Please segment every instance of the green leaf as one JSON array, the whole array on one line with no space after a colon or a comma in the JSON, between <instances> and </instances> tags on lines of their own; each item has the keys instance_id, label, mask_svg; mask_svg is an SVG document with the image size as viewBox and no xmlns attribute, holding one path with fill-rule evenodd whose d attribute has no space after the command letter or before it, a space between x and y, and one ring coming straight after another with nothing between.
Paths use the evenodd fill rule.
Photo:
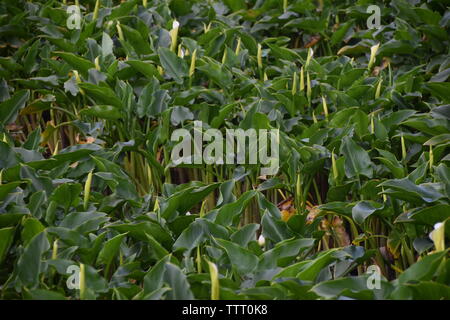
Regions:
<instances>
[{"instance_id":1,"label":"green leaf","mask_svg":"<svg viewBox=\"0 0 450 320\"><path fill-rule=\"evenodd\" d=\"M436 273L443 260L448 253L447 250L444 251L428 255L422 258L422 259L411 266L406 270L398 277L398 281L401 285L409 282L426 281L432 280Z\"/></svg>"},{"instance_id":2,"label":"green leaf","mask_svg":"<svg viewBox=\"0 0 450 320\"><path fill-rule=\"evenodd\" d=\"M106 241L101 250L99 253L97 260L97 264L102 264L109 265L115 257L119 254L120 248L122 241L127 234L125 233L116 236L111 239L107 241Z\"/></svg>"},{"instance_id":3,"label":"green leaf","mask_svg":"<svg viewBox=\"0 0 450 320\"><path fill-rule=\"evenodd\" d=\"M90 246L90 242L88 239L78 232L70 229L69 228L59 227L50 227L45 230L50 234L55 235L56 237L60 239L69 246L76 246L82 248L86 248Z\"/></svg>"},{"instance_id":4,"label":"green leaf","mask_svg":"<svg viewBox=\"0 0 450 320\"><path fill-rule=\"evenodd\" d=\"M256 240L256 232L259 228L259 224L251 223L244 226L237 231L231 235L230 239L235 243L242 247L246 247L250 241L255 240Z\"/></svg>"},{"instance_id":5,"label":"green leaf","mask_svg":"<svg viewBox=\"0 0 450 320\"><path fill-rule=\"evenodd\" d=\"M205 63L200 66L196 67L201 71L207 75L209 79L210 79L218 85L225 90L229 89L232 84L232 76L231 72L227 70L227 68L217 62L213 59L208 57L203 57L201 61Z\"/></svg>"},{"instance_id":6,"label":"green leaf","mask_svg":"<svg viewBox=\"0 0 450 320\"><path fill-rule=\"evenodd\" d=\"M311 290L321 297L328 299L335 299L339 297L346 297L361 300L369 300L374 299L375 294L381 294L384 290L379 293L377 289L373 290L368 289L367 284L368 280L366 276L360 276L358 277L350 277L327 281L322 282L314 286ZM385 284L385 282L382 282L382 288ZM383 298L383 295L380 296Z\"/></svg>"},{"instance_id":7,"label":"green leaf","mask_svg":"<svg viewBox=\"0 0 450 320\"><path fill-rule=\"evenodd\" d=\"M105 56L110 55L108 54L113 54L113 50L114 46L113 40L111 38L108 33L103 32L102 35L102 41L101 45L102 49L102 55Z\"/></svg>"},{"instance_id":8,"label":"green leaf","mask_svg":"<svg viewBox=\"0 0 450 320\"><path fill-rule=\"evenodd\" d=\"M60 222L59 227L67 228L78 232L82 234L98 230L100 226L107 222L111 218L107 217L107 213L99 212L72 212L64 217L64 219Z\"/></svg>"},{"instance_id":9,"label":"green leaf","mask_svg":"<svg viewBox=\"0 0 450 320\"><path fill-rule=\"evenodd\" d=\"M122 108L122 103L111 88L104 86L100 86L89 83L79 83L78 85L97 101L103 103L107 105L111 105L117 108Z\"/></svg>"},{"instance_id":10,"label":"green leaf","mask_svg":"<svg viewBox=\"0 0 450 320\"><path fill-rule=\"evenodd\" d=\"M394 197L400 199L416 203L426 202L427 203L431 203L436 201L444 197L436 188L435 184L427 183L417 185L407 178L401 179L395 179L386 181L378 185L385 188L384 194L385 193Z\"/></svg>"},{"instance_id":11,"label":"green leaf","mask_svg":"<svg viewBox=\"0 0 450 320\"><path fill-rule=\"evenodd\" d=\"M344 137L342 142L340 151L345 157L345 173L348 178L359 177L357 176L363 175L369 178L372 178L373 170L371 165L372 163L368 154L365 150L358 145L350 138L346 136Z\"/></svg>"},{"instance_id":12,"label":"green leaf","mask_svg":"<svg viewBox=\"0 0 450 320\"><path fill-rule=\"evenodd\" d=\"M19 110L24 107L29 98L30 94L28 90L20 90L14 94L11 98L5 101L0 104L0 124L5 125L15 121Z\"/></svg>"},{"instance_id":13,"label":"green leaf","mask_svg":"<svg viewBox=\"0 0 450 320\"><path fill-rule=\"evenodd\" d=\"M65 296L59 292L42 289L32 289L34 290L26 291L24 293L25 299L34 300L66 300Z\"/></svg>"},{"instance_id":14,"label":"green leaf","mask_svg":"<svg viewBox=\"0 0 450 320\"><path fill-rule=\"evenodd\" d=\"M0 245L0 266L5 258L11 245L13 241L15 231L15 227L8 227L10 228L6 228L0 229L0 240L1 238Z\"/></svg>"},{"instance_id":15,"label":"green leaf","mask_svg":"<svg viewBox=\"0 0 450 320\"><path fill-rule=\"evenodd\" d=\"M32 190L36 191L45 190L48 195L52 192L53 188L52 182L50 178L43 176L38 175L34 169L28 166L21 164L20 167L20 175L21 179L27 180L29 181L31 186L32 186Z\"/></svg>"},{"instance_id":16,"label":"green leaf","mask_svg":"<svg viewBox=\"0 0 450 320\"><path fill-rule=\"evenodd\" d=\"M434 146L447 143L450 142L450 134L440 134L442 135L435 136L425 142L424 145L429 146Z\"/></svg>"},{"instance_id":17,"label":"green leaf","mask_svg":"<svg viewBox=\"0 0 450 320\"><path fill-rule=\"evenodd\" d=\"M184 214L196 204L200 203L205 198L221 184L218 183L207 185L197 183L195 184L188 184L179 186L179 191L173 193L167 200L167 205L161 211L162 216L167 218L172 216L172 214L176 211L180 214Z\"/></svg>"},{"instance_id":18,"label":"green leaf","mask_svg":"<svg viewBox=\"0 0 450 320\"><path fill-rule=\"evenodd\" d=\"M121 3L113 8L110 15L106 18L111 21L124 16L129 15L129 13L133 10L136 5L138 1L139 0L132 0Z\"/></svg>"},{"instance_id":19,"label":"green leaf","mask_svg":"<svg viewBox=\"0 0 450 320\"><path fill-rule=\"evenodd\" d=\"M291 239L282 241L276 244L275 248L272 249L265 252L260 258L258 269L274 269L277 267L282 267L291 262L303 251L310 248L314 245L315 240L311 238L306 238L302 239Z\"/></svg>"},{"instance_id":20,"label":"green leaf","mask_svg":"<svg viewBox=\"0 0 450 320\"><path fill-rule=\"evenodd\" d=\"M408 212L407 218L413 221L426 224L432 226L436 223L444 221L450 217L450 205L444 204L437 204L437 205L417 210L413 210L412 212Z\"/></svg>"},{"instance_id":21,"label":"green leaf","mask_svg":"<svg viewBox=\"0 0 450 320\"><path fill-rule=\"evenodd\" d=\"M325 31L327 24L327 20L325 19L321 19L317 17L304 17L300 18L294 19L291 20L282 27L285 28L297 28L300 30L305 30L312 33L320 33Z\"/></svg>"},{"instance_id":22,"label":"green leaf","mask_svg":"<svg viewBox=\"0 0 450 320\"><path fill-rule=\"evenodd\" d=\"M165 111L168 107L168 102L169 98L168 91L160 89L160 86L158 81L154 76L149 82L143 89L139 97L138 104L137 114L141 119L144 115L155 117L159 115Z\"/></svg>"},{"instance_id":23,"label":"green leaf","mask_svg":"<svg viewBox=\"0 0 450 320\"><path fill-rule=\"evenodd\" d=\"M136 60L129 60L125 62L135 69L135 70L141 73L149 79L151 79L154 77L159 77L159 72L158 72L156 67L152 64L147 62Z\"/></svg>"},{"instance_id":24,"label":"green leaf","mask_svg":"<svg viewBox=\"0 0 450 320\"><path fill-rule=\"evenodd\" d=\"M450 286L443 284L430 281L422 281L416 284L409 284L405 285L412 291L412 299L417 300L450 300Z\"/></svg>"},{"instance_id":25,"label":"green leaf","mask_svg":"<svg viewBox=\"0 0 450 320\"><path fill-rule=\"evenodd\" d=\"M218 128L223 124L225 120L236 106L236 103L232 103L222 107L219 111L219 114L212 119L211 126L213 128Z\"/></svg>"},{"instance_id":26,"label":"green leaf","mask_svg":"<svg viewBox=\"0 0 450 320\"><path fill-rule=\"evenodd\" d=\"M374 201L359 201L352 209L352 215L354 220L359 224L363 224L366 219L373 214L380 211L384 209L383 205Z\"/></svg>"},{"instance_id":27,"label":"green leaf","mask_svg":"<svg viewBox=\"0 0 450 320\"><path fill-rule=\"evenodd\" d=\"M147 294L142 297L142 300L161 300L165 293L171 290L171 288L163 287L165 288L160 288Z\"/></svg>"},{"instance_id":28,"label":"green leaf","mask_svg":"<svg viewBox=\"0 0 450 320\"><path fill-rule=\"evenodd\" d=\"M4 200L3 199L20 185L24 182L19 181L17 182L12 182L5 184L1 184L0 187L0 201Z\"/></svg>"},{"instance_id":29,"label":"green leaf","mask_svg":"<svg viewBox=\"0 0 450 320\"><path fill-rule=\"evenodd\" d=\"M205 239L205 235L203 226L199 223L193 222L184 230L174 244L173 247L174 250L185 249L189 252L196 247Z\"/></svg>"},{"instance_id":30,"label":"green leaf","mask_svg":"<svg viewBox=\"0 0 450 320\"><path fill-rule=\"evenodd\" d=\"M113 120L117 120L123 117L123 116L120 110L116 107L109 105L96 105L94 106L80 110L80 114L82 114L97 117L102 119Z\"/></svg>"},{"instance_id":31,"label":"green leaf","mask_svg":"<svg viewBox=\"0 0 450 320\"><path fill-rule=\"evenodd\" d=\"M436 171L437 175L444 185L444 189L447 196L448 197L450 198L450 168L445 165L442 162L438 167L437 165Z\"/></svg>"},{"instance_id":32,"label":"green leaf","mask_svg":"<svg viewBox=\"0 0 450 320\"><path fill-rule=\"evenodd\" d=\"M89 265L85 265L85 267L86 287L89 293L89 299L95 299L96 295L96 293L103 293L108 291L108 286L107 282L99 273L95 268Z\"/></svg>"},{"instance_id":33,"label":"green leaf","mask_svg":"<svg viewBox=\"0 0 450 320\"><path fill-rule=\"evenodd\" d=\"M162 47L158 49L158 53L162 67L164 68L165 72L179 84L183 84L183 78L188 75L188 67L185 61L167 48Z\"/></svg>"},{"instance_id":34,"label":"green leaf","mask_svg":"<svg viewBox=\"0 0 450 320\"><path fill-rule=\"evenodd\" d=\"M332 34L331 39L331 44L336 45L340 43L342 41L349 30L353 25L355 20L351 19L339 26L339 28Z\"/></svg>"},{"instance_id":35,"label":"green leaf","mask_svg":"<svg viewBox=\"0 0 450 320\"><path fill-rule=\"evenodd\" d=\"M448 121L443 119L430 119L426 117L417 117L415 118L411 118L401 123L408 126L419 130L422 132L432 135L438 135L446 133L449 131L448 126Z\"/></svg>"},{"instance_id":36,"label":"green leaf","mask_svg":"<svg viewBox=\"0 0 450 320\"><path fill-rule=\"evenodd\" d=\"M20 257L17 264L17 272L18 277L25 287L34 288L38 285L39 281L39 274L43 271L42 256L50 247L47 237L46 232L41 232L35 236L25 248L23 253Z\"/></svg>"},{"instance_id":37,"label":"green leaf","mask_svg":"<svg viewBox=\"0 0 450 320\"><path fill-rule=\"evenodd\" d=\"M26 141L24 142L23 147L24 148L28 150L38 150L41 140L41 129L42 128L38 127L31 133L29 135Z\"/></svg>"},{"instance_id":38,"label":"green leaf","mask_svg":"<svg viewBox=\"0 0 450 320\"><path fill-rule=\"evenodd\" d=\"M55 51L54 54L59 56L63 59L74 69L86 75L88 74L88 70L92 68L95 68L95 64L92 62L75 54L68 52L59 51Z\"/></svg>"},{"instance_id":39,"label":"green leaf","mask_svg":"<svg viewBox=\"0 0 450 320\"><path fill-rule=\"evenodd\" d=\"M266 208L261 220L262 232L265 238L269 239L275 243L285 240L291 237L292 235L286 223L279 218L278 219L272 216Z\"/></svg>"},{"instance_id":40,"label":"green leaf","mask_svg":"<svg viewBox=\"0 0 450 320\"><path fill-rule=\"evenodd\" d=\"M400 179L405 177L406 171L402 165L393 154L387 151L379 149L376 150L383 156L375 158L378 159L385 165L391 171L395 178L399 178Z\"/></svg>"},{"instance_id":41,"label":"green leaf","mask_svg":"<svg viewBox=\"0 0 450 320\"><path fill-rule=\"evenodd\" d=\"M414 48L411 42L403 40L396 40L392 39L385 43L381 45L381 46L378 51L377 55L382 56L391 56L395 54L412 54L410 53L414 51Z\"/></svg>"},{"instance_id":42,"label":"green leaf","mask_svg":"<svg viewBox=\"0 0 450 320\"><path fill-rule=\"evenodd\" d=\"M450 97L448 93L450 89L450 83L448 82L429 82L424 84L425 88L431 92L434 95L441 99L442 99L442 101L446 103L450 103Z\"/></svg>"},{"instance_id":43,"label":"green leaf","mask_svg":"<svg viewBox=\"0 0 450 320\"><path fill-rule=\"evenodd\" d=\"M258 263L258 259L256 255L255 255L250 251L232 242L226 240L220 239L216 239L219 245L224 248L232 264L241 275L245 275L251 273L256 268Z\"/></svg>"},{"instance_id":44,"label":"green leaf","mask_svg":"<svg viewBox=\"0 0 450 320\"><path fill-rule=\"evenodd\" d=\"M247 8L245 1L246 0L224 0L224 3L234 12Z\"/></svg>"},{"instance_id":45,"label":"green leaf","mask_svg":"<svg viewBox=\"0 0 450 320\"><path fill-rule=\"evenodd\" d=\"M140 221L142 222L130 223L120 223L112 225L113 224L106 226L121 233L128 232L130 237L132 237L141 241L148 241L147 234L151 235L158 241L165 246L167 244L171 244L172 240L167 231L163 229L160 225L154 222L148 221Z\"/></svg>"},{"instance_id":46,"label":"green leaf","mask_svg":"<svg viewBox=\"0 0 450 320\"><path fill-rule=\"evenodd\" d=\"M151 54L152 52L151 48L147 39L143 39L141 34L139 32L132 28L124 24L120 24L124 34L125 41L129 42L133 47L135 49L136 53L140 55Z\"/></svg>"},{"instance_id":47,"label":"green leaf","mask_svg":"<svg viewBox=\"0 0 450 320\"><path fill-rule=\"evenodd\" d=\"M189 225L181 234L176 241L173 246L173 250L185 249L188 251L183 254L189 255L190 251L199 245L211 236L218 238L227 238L228 234L227 230L221 225L202 218L197 218L194 222Z\"/></svg>"},{"instance_id":48,"label":"green leaf","mask_svg":"<svg viewBox=\"0 0 450 320\"><path fill-rule=\"evenodd\" d=\"M217 224L228 226L228 225L232 224L234 218L240 214L244 209L251 199L255 197L257 193L253 190L250 190L241 195L241 197L235 202L227 204L220 208L215 220Z\"/></svg>"},{"instance_id":49,"label":"green leaf","mask_svg":"<svg viewBox=\"0 0 450 320\"><path fill-rule=\"evenodd\" d=\"M145 276L144 279L144 293L146 294L150 294L150 293L162 288L163 283L163 279L165 271L165 267L166 263L170 260L170 256L166 256L161 259L155 264L153 265Z\"/></svg>"},{"instance_id":50,"label":"green leaf","mask_svg":"<svg viewBox=\"0 0 450 320\"><path fill-rule=\"evenodd\" d=\"M179 267L169 262L165 263L164 281L172 290L167 293L167 299L172 300L193 300L194 296L191 290L190 285L188 281L186 276Z\"/></svg>"},{"instance_id":51,"label":"green leaf","mask_svg":"<svg viewBox=\"0 0 450 320\"><path fill-rule=\"evenodd\" d=\"M440 72L433 76L430 80L430 82L443 82L447 80L450 75L450 68L447 68L447 69Z\"/></svg>"},{"instance_id":52,"label":"green leaf","mask_svg":"<svg viewBox=\"0 0 450 320\"><path fill-rule=\"evenodd\" d=\"M64 208L66 212L71 207L75 207L78 205L80 198L82 188L81 184L77 183L66 183L57 187L53 192L49 199L50 201L54 201L60 205Z\"/></svg>"},{"instance_id":53,"label":"green leaf","mask_svg":"<svg viewBox=\"0 0 450 320\"><path fill-rule=\"evenodd\" d=\"M299 272L296 277L300 279L300 280L315 281L320 271L336 259L334 255L338 249L331 249L322 253L320 256L313 260L309 261L302 266Z\"/></svg>"},{"instance_id":54,"label":"green leaf","mask_svg":"<svg viewBox=\"0 0 450 320\"><path fill-rule=\"evenodd\" d=\"M24 71L28 74L37 69L38 65L37 61L37 57L40 41L35 41L30 47L26 56L23 61L24 69Z\"/></svg>"},{"instance_id":55,"label":"green leaf","mask_svg":"<svg viewBox=\"0 0 450 320\"><path fill-rule=\"evenodd\" d=\"M24 246L27 246L30 241L38 234L44 231L45 228L39 220L35 218L27 218L23 223L23 228L21 234L21 238Z\"/></svg>"},{"instance_id":56,"label":"green leaf","mask_svg":"<svg viewBox=\"0 0 450 320\"><path fill-rule=\"evenodd\" d=\"M149 242L153 252L156 258L159 260L168 255L169 255L169 252L157 241L150 235L148 234L146 234Z\"/></svg>"},{"instance_id":57,"label":"green leaf","mask_svg":"<svg viewBox=\"0 0 450 320\"><path fill-rule=\"evenodd\" d=\"M23 69L23 67L11 58L3 57L1 57L0 60L0 65L5 68L12 71L17 71Z\"/></svg>"},{"instance_id":58,"label":"green leaf","mask_svg":"<svg viewBox=\"0 0 450 320\"><path fill-rule=\"evenodd\" d=\"M193 300L194 298L191 288L186 276L179 267L169 261L171 256L166 256L157 262L150 270L144 278L144 292L147 296L152 293L156 292L162 288L165 283L169 287L170 291L167 291L166 298L170 300Z\"/></svg>"}]
</instances>

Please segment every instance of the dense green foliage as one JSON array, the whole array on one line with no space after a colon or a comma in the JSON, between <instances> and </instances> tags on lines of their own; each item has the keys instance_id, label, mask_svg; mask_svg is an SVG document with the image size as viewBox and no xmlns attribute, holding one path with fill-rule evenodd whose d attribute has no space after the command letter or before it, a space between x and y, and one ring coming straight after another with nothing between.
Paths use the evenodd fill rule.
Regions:
<instances>
[{"instance_id":1,"label":"dense green foliage","mask_svg":"<svg viewBox=\"0 0 450 320\"><path fill-rule=\"evenodd\" d=\"M0 299L218 299L450 299L450 263L447 246L450 236L450 106L449 1L432 0L355 1L307 0L140 1L80 0L81 28L70 28L71 19L66 10L71 1L41 1L1 0L0 13ZM178 128L192 129L194 120L201 120L205 128L280 129L280 170L276 176L259 176L260 165L173 165L171 133ZM381 29L368 29L366 8L373 3L381 7ZM70 266L80 266L80 290L67 288ZM369 289L370 265L377 265L382 274L380 289ZM173 30L174 18L181 24Z\"/></svg>"}]
</instances>

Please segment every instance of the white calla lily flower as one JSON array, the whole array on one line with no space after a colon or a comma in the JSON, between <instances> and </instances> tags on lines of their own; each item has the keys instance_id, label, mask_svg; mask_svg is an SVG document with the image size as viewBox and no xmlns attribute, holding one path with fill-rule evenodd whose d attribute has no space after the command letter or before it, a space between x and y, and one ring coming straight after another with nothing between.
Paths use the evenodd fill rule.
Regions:
<instances>
[{"instance_id":1,"label":"white calla lily flower","mask_svg":"<svg viewBox=\"0 0 450 320\"><path fill-rule=\"evenodd\" d=\"M260 235L258 239L258 243L262 248L265 244L265 237L262 235Z\"/></svg>"}]
</instances>

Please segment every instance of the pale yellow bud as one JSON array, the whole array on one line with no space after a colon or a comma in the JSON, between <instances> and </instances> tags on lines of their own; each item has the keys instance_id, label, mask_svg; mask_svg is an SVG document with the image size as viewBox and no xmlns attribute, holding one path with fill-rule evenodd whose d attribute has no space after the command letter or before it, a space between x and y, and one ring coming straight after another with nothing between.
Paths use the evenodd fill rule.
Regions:
<instances>
[{"instance_id":1,"label":"pale yellow bud","mask_svg":"<svg viewBox=\"0 0 450 320\"><path fill-rule=\"evenodd\" d=\"M90 171L87 177L84 189L84 209L87 210L89 201L91 185L92 181L93 172L91 171Z\"/></svg>"},{"instance_id":2,"label":"pale yellow bud","mask_svg":"<svg viewBox=\"0 0 450 320\"><path fill-rule=\"evenodd\" d=\"M430 169L431 171L434 163L434 159L433 148L430 144L429 161Z\"/></svg>"},{"instance_id":3,"label":"pale yellow bud","mask_svg":"<svg viewBox=\"0 0 450 320\"><path fill-rule=\"evenodd\" d=\"M80 295L80 299L82 300L86 299L86 281L85 270L85 266L84 264L80 264L79 284Z\"/></svg>"},{"instance_id":4,"label":"pale yellow bud","mask_svg":"<svg viewBox=\"0 0 450 320\"><path fill-rule=\"evenodd\" d=\"M172 30L170 30L171 43L170 50L174 52L176 52L175 51L177 47L177 42L179 26L179 22L175 20L173 21Z\"/></svg>"},{"instance_id":5,"label":"pale yellow bud","mask_svg":"<svg viewBox=\"0 0 450 320\"><path fill-rule=\"evenodd\" d=\"M263 66L262 61L262 48L261 44L258 44L257 55L257 64L259 69L262 69Z\"/></svg>"},{"instance_id":6,"label":"pale yellow bud","mask_svg":"<svg viewBox=\"0 0 450 320\"><path fill-rule=\"evenodd\" d=\"M52 253L52 257L53 261L55 259L57 259L58 247L58 240L56 240L58 239L54 240L53 244Z\"/></svg>"},{"instance_id":7,"label":"pale yellow bud","mask_svg":"<svg viewBox=\"0 0 450 320\"><path fill-rule=\"evenodd\" d=\"M301 67L300 76L300 91L304 91L305 84L304 83L304 71L303 67Z\"/></svg>"},{"instance_id":8,"label":"pale yellow bud","mask_svg":"<svg viewBox=\"0 0 450 320\"><path fill-rule=\"evenodd\" d=\"M370 70L372 66L375 61L376 55L378 50L380 46L380 43L377 44L371 47L371 53L368 65L368 70Z\"/></svg>"},{"instance_id":9,"label":"pale yellow bud","mask_svg":"<svg viewBox=\"0 0 450 320\"><path fill-rule=\"evenodd\" d=\"M328 109L325 97L323 95L322 97L323 110L324 112L325 118L328 118Z\"/></svg>"},{"instance_id":10,"label":"pale yellow bud","mask_svg":"<svg viewBox=\"0 0 450 320\"><path fill-rule=\"evenodd\" d=\"M241 38L238 38L237 46L236 47L235 54L238 55L240 51L241 45Z\"/></svg>"},{"instance_id":11,"label":"pale yellow bud","mask_svg":"<svg viewBox=\"0 0 450 320\"><path fill-rule=\"evenodd\" d=\"M293 81L292 88L291 92L293 96L297 93L297 89L298 83L297 85L298 79L297 72L294 72L293 77Z\"/></svg>"},{"instance_id":12,"label":"pale yellow bud","mask_svg":"<svg viewBox=\"0 0 450 320\"><path fill-rule=\"evenodd\" d=\"M380 97L381 91L381 86L383 81L381 78L380 81L378 83L375 95L375 99L378 99Z\"/></svg>"},{"instance_id":13,"label":"pale yellow bud","mask_svg":"<svg viewBox=\"0 0 450 320\"><path fill-rule=\"evenodd\" d=\"M191 62L189 72L189 76L190 78L194 75L196 63L196 57L197 49L195 49L193 53L191 58Z\"/></svg>"},{"instance_id":14,"label":"pale yellow bud","mask_svg":"<svg viewBox=\"0 0 450 320\"><path fill-rule=\"evenodd\" d=\"M227 50L224 50L223 56L222 59L222 64L225 64L227 57Z\"/></svg>"},{"instance_id":15,"label":"pale yellow bud","mask_svg":"<svg viewBox=\"0 0 450 320\"><path fill-rule=\"evenodd\" d=\"M94 61L95 63L95 69L99 71L101 70L99 63L99 57L96 57Z\"/></svg>"},{"instance_id":16,"label":"pale yellow bud","mask_svg":"<svg viewBox=\"0 0 450 320\"><path fill-rule=\"evenodd\" d=\"M403 135L402 133L401 138L401 145L402 155L402 159L405 160L407 156L407 154L405 142Z\"/></svg>"},{"instance_id":17,"label":"pale yellow bud","mask_svg":"<svg viewBox=\"0 0 450 320\"><path fill-rule=\"evenodd\" d=\"M307 72L307 98L309 103L311 103L311 97L312 93L311 82L309 72Z\"/></svg>"},{"instance_id":18,"label":"pale yellow bud","mask_svg":"<svg viewBox=\"0 0 450 320\"><path fill-rule=\"evenodd\" d=\"M124 37L122 29L120 25L120 23L121 22L117 21L116 28L118 32L119 40L124 41Z\"/></svg>"},{"instance_id":19,"label":"pale yellow bud","mask_svg":"<svg viewBox=\"0 0 450 320\"><path fill-rule=\"evenodd\" d=\"M99 11L100 5L100 0L97 0L95 6L93 14L93 21L97 20L98 18Z\"/></svg>"},{"instance_id":20,"label":"pale yellow bud","mask_svg":"<svg viewBox=\"0 0 450 320\"><path fill-rule=\"evenodd\" d=\"M334 151L332 151L331 159L332 161L332 171L334 180L337 180L338 178L338 173L336 161L334 155Z\"/></svg>"},{"instance_id":21,"label":"pale yellow bud","mask_svg":"<svg viewBox=\"0 0 450 320\"><path fill-rule=\"evenodd\" d=\"M219 300L220 298L219 276L219 275L217 266L213 263L207 260L207 262L209 267L211 286L211 300Z\"/></svg>"},{"instance_id":22,"label":"pale yellow bud","mask_svg":"<svg viewBox=\"0 0 450 320\"><path fill-rule=\"evenodd\" d=\"M312 48L309 48L307 58L305 65L305 68L309 68L308 67L312 58L314 54L314 52Z\"/></svg>"}]
</instances>

